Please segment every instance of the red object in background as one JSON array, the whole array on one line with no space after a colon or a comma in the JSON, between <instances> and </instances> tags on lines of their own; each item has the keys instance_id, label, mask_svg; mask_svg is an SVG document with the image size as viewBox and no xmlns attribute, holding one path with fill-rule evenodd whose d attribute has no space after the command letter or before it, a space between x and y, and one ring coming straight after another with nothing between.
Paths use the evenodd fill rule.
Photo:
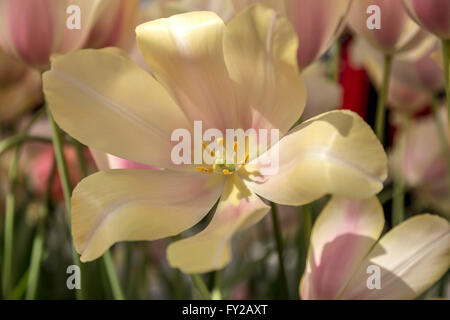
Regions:
<instances>
[{"instance_id":1,"label":"red object in background","mask_svg":"<svg viewBox=\"0 0 450 320\"><path fill-rule=\"evenodd\" d=\"M343 89L343 99L341 109L346 109L351 110L359 114L363 119L367 120L367 110L370 88L370 82L365 70L361 68L355 68L350 61L349 48L352 38L346 38L342 44L340 67L339 82Z\"/></svg>"}]
</instances>

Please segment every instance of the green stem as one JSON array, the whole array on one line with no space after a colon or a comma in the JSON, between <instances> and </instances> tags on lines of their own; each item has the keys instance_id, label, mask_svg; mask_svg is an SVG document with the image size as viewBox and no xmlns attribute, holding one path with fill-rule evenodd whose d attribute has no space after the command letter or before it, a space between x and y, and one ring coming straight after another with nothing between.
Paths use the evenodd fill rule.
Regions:
<instances>
[{"instance_id":1,"label":"green stem","mask_svg":"<svg viewBox=\"0 0 450 320\"><path fill-rule=\"evenodd\" d=\"M377 105L375 125L375 131L378 138L383 144L384 139L386 116L386 104L388 93L389 81L391 72L392 60L392 55L385 55L384 60L383 80L382 83L381 91L379 94Z\"/></svg>"},{"instance_id":2,"label":"green stem","mask_svg":"<svg viewBox=\"0 0 450 320\"><path fill-rule=\"evenodd\" d=\"M297 236L298 246L298 263L297 270L299 270L297 282L298 280L299 282L305 270L306 264L312 227L312 209L311 204L307 204L300 208L299 213L299 218L300 226L299 231Z\"/></svg>"},{"instance_id":3,"label":"green stem","mask_svg":"<svg viewBox=\"0 0 450 320\"><path fill-rule=\"evenodd\" d=\"M14 226L15 198L15 191L17 183L18 167L19 158L21 146L23 142L33 140L40 141L46 138L26 136L32 126L42 114L42 109L35 113L23 131L23 135L14 136L5 140L0 143L0 156L10 148L16 147L9 171L9 189L6 198L5 230L4 253L4 266L2 272L2 279L3 287L2 289L4 298L8 298L11 292L12 284L12 252L13 248Z\"/></svg>"},{"instance_id":4,"label":"green stem","mask_svg":"<svg viewBox=\"0 0 450 320\"><path fill-rule=\"evenodd\" d=\"M50 201L51 190L53 183L56 171L56 164L54 159L51 171L48 177L47 182L46 190L41 208L41 213L39 217L39 223L36 235L33 242L30 266L29 267L29 274L27 282L26 300L34 300L36 295L38 283L39 283L39 277L44 245L45 227L45 220L48 214Z\"/></svg>"},{"instance_id":5,"label":"green stem","mask_svg":"<svg viewBox=\"0 0 450 320\"><path fill-rule=\"evenodd\" d=\"M52 135L54 151L58 170L59 175L64 197L66 209L68 216L69 227L70 225L70 214L71 208L70 203L71 193L71 189L67 165L64 155L62 139L61 133L49 109L48 110L48 117L50 124Z\"/></svg>"},{"instance_id":6,"label":"green stem","mask_svg":"<svg viewBox=\"0 0 450 320\"><path fill-rule=\"evenodd\" d=\"M48 143L52 143L52 140L48 138L39 136L20 135L17 135L10 137L0 142L0 156L8 150L21 144L27 142L35 142Z\"/></svg>"},{"instance_id":7,"label":"green stem","mask_svg":"<svg viewBox=\"0 0 450 320\"><path fill-rule=\"evenodd\" d=\"M393 176L393 188L392 211L392 227L393 227L401 223L405 219L404 212L404 207L405 189L405 185L403 177L401 173L395 173Z\"/></svg>"},{"instance_id":8,"label":"green stem","mask_svg":"<svg viewBox=\"0 0 450 320\"><path fill-rule=\"evenodd\" d=\"M219 270L217 270L214 274L214 287L211 296L212 296L212 300L222 300L221 286L222 278L222 272Z\"/></svg>"},{"instance_id":9,"label":"green stem","mask_svg":"<svg viewBox=\"0 0 450 320\"><path fill-rule=\"evenodd\" d=\"M450 128L450 39L446 40L443 39L442 42L444 66L445 88L447 104L448 120L449 126Z\"/></svg>"},{"instance_id":10,"label":"green stem","mask_svg":"<svg viewBox=\"0 0 450 320\"><path fill-rule=\"evenodd\" d=\"M77 140L73 138L72 137L72 142L75 148L77 155L78 162L82 173L84 177L88 176L89 173L83 150L83 145Z\"/></svg>"},{"instance_id":11,"label":"green stem","mask_svg":"<svg viewBox=\"0 0 450 320\"><path fill-rule=\"evenodd\" d=\"M27 288L27 285L29 270L26 270L20 279L18 283L14 289L12 295L12 300L21 300Z\"/></svg>"},{"instance_id":12,"label":"green stem","mask_svg":"<svg viewBox=\"0 0 450 320\"><path fill-rule=\"evenodd\" d=\"M211 300L211 295L205 283L202 278L199 274L191 274L191 277L194 285L200 294L203 300Z\"/></svg>"},{"instance_id":13,"label":"green stem","mask_svg":"<svg viewBox=\"0 0 450 320\"><path fill-rule=\"evenodd\" d=\"M35 237L33 242L31 258L30 267L30 271L27 282L27 286L26 299L29 300L34 300L36 295L38 283L39 283L39 278L41 262L43 254L44 242L44 237L45 229L44 222L40 222L37 233ZM48 211L48 208L43 209ZM39 218L42 219L42 217Z\"/></svg>"},{"instance_id":14,"label":"green stem","mask_svg":"<svg viewBox=\"0 0 450 320\"><path fill-rule=\"evenodd\" d=\"M46 103L47 112L52 134L53 145L57 167L63 192L67 214L67 222L70 235L71 224L70 217L71 207L70 205L71 189L67 166L63 151L63 146L61 134L59 129L57 125L54 120L50 110ZM81 264L78 255L72 245L72 253L73 261L81 270ZM76 298L79 300L83 299L83 294L82 289L76 289Z\"/></svg>"},{"instance_id":15,"label":"green stem","mask_svg":"<svg viewBox=\"0 0 450 320\"><path fill-rule=\"evenodd\" d=\"M400 163L400 167L398 172L393 172L393 192L392 197L391 216L391 220L392 228L399 224L404 220L405 216L404 212L405 192L405 181L403 176L403 172L402 163ZM403 132L399 132L396 135L396 144L398 144L400 150L400 154L404 154L405 146L405 141ZM403 131L409 126L409 119L404 128L403 127L399 129Z\"/></svg>"},{"instance_id":16,"label":"green stem","mask_svg":"<svg viewBox=\"0 0 450 320\"><path fill-rule=\"evenodd\" d=\"M275 203L271 202L271 206L272 210L271 211L273 223L274 232L278 254L279 262L279 275L281 282L283 292L284 296L281 298L289 299L289 291L284 262L284 252L283 241L280 222L279 223L278 211L277 207Z\"/></svg>"},{"instance_id":17,"label":"green stem","mask_svg":"<svg viewBox=\"0 0 450 320\"><path fill-rule=\"evenodd\" d=\"M446 134L445 125L445 119L443 122L439 115L438 101L435 97L433 100L432 106L433 116L436 124L436 128L437 132L441 145L442 151L446 161L448 170L446 170L448 182L448 183L450 187L450 144Z\"/></svg>"},{"instance_id":18,"label":"green stem","mask_svg":"<svg viewBox=\"0 0 450 320\"><path fill-rule=\"evenodd\" d=\"M6 196L6 209L4 231L5 236L4 243L4 248L2 280L3 287L2 288L4 299L9 299L12 287L12 259L13 245L14 231L15 199L15 191L17 183L18 166L20 151L20 145L16 147L12 161L10 166L8 175L9 183L9 189Z\"/></svg>"},{"instance_id":19,"label":"green stem","mask_svg":"<svg viewBox=\"0 0 450 320\"><path fill-rule=\"evenodd\" d=\"M103 258L102 258L105 266L113 295L113 296L115 300L124 300L124 296L120 283L119 279L118 279L114 264L112 257L109 251L108 251L104 253Z\"/></svg>"}]
</instances>

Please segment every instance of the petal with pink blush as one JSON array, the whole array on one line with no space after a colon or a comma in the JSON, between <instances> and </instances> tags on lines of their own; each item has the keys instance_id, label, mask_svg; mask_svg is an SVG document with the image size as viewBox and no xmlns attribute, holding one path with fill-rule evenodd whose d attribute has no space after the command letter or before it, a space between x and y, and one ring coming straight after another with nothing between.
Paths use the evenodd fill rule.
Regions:
<instances>
[{"instance_id":1,"label":"petal with pink blush","mask_svg":"<svg viewBox=\"0 0 450 320\"><path fill-rule=\"evenodd\" d=\"M349 281L361 262L368 253L381 234L384 224L384 216L382 207L377 198L373 197L365 200L350 200L334 196L325 207L316 221L312 231L307 263L301 286L301 299L333 299L337 297Z\"/></svg>"},{"instance_id":2,"label":"petal with pink blush","mask_svg":"<svg viewBox=\"0 0 450 320\"><path fill-rule=\"evenodd\" d=\"M178 268L187 273L202 273L223 268L231 260L231 248L230 246L232 238L236 233L244 230L260 221L270 209L259 197L252 193L236 175L229 177L223 193L214 216L208 226L202 231L194 236L178 241L170 245L167 250L168 261L172 267Z\"/></svg>"},{"instance_id":3,"label":"petal with pink blush","mask_svg":"<svg viewBox=\"0 0 450 320\"><path fill-rule=\"evenodd\" d=\"M435 215L425 214L416 216L405 221L384 235L361 264L344 291L340 295L339 299L413 299L421 294L444 275L450 267L450 225L448 221ZM380 288L370 290L367 286L367 280L370 275L367 271L369 266L376 266L380 268Z\"/></svg>"}]
</instances>

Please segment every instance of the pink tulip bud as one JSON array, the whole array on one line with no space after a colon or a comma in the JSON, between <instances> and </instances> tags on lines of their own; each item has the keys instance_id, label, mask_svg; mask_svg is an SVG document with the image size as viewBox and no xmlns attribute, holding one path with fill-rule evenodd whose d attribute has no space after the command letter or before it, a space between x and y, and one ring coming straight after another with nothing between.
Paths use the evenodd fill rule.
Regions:
<instances>
[{"instance_id":1,"label":"pink tulip bud","mask_svg":"<svg viewBox=\"0 0 450 320\"><path fill-rule=\"evenodd\" d=\"M417 44L421 42L425 37L424 33L420 28L408 15L400 0L359 0L354 2L349 14L348 22L353 31L360 35L385 54L391 54L410 49Z\"/></svg>"},{"instance_id":2,"label":"pink tulip bud","mask_svg":"<svg viewBox=\"0 0 450 320\"><path fill-rule=\"evenodd\" d=\"M49 63L50 56L55 53L66 53L80 48L84 43L98 12L104 4L104 0L0 0L0 44L7 53L17 56L28 64L41 69L46 69Z\"/></svg>"},{"instance_id":3,"label":"pink tulip bud","mask_svg":"<svg viewBox=\"0 0 450 320\"><path fill-rule=\"evenodd\" d=\"M406 10L412 18L424 28L434 34L443 39L450 39L450 1L446 0L403 0Z\"/></svg>"},{"instance_id":4,"label":"pink tulip bud","mask_svg":"<svg viewBox=\"0 0 450 320\"><path fill-rule=\"evenodd\" d=\"M299 39L298 61L300 69L304 69L325 52L333 43L344 25L344 19L350 7L351 1L347 0L255 0L234 0L233 3L236 11L242 10L249 5L254 3L261 2L272 7L282 14L286 15L293 25L298 35Z\"/></svg>"}]
</instances>

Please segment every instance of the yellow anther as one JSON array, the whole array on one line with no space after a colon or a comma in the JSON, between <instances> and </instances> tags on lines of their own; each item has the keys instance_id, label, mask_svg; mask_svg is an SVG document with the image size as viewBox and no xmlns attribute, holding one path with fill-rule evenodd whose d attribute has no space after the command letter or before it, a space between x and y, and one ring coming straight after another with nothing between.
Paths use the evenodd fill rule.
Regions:
<instances>
[{"instance_id":1,"label":"yellow anther","mask_svg":"<svg viewBox=\"0 0 450 320\"><path fill-rule=\"evenodd\" d=\"M203 141L202 140L202 144L205 149L208 148L206 143Z\"/></svg>"},{"instance_id":2,"label":"yellow anther","mask_svg":"<svg viewBox=\"0 0 450 320\"><path fill-rule=\"evenodd\" d=\"M238 143L236 142L234 142L234 148L233 146L234 152L237 152Z\"/></svg>"},{"instance_id":3,"label":"yellow anther","mask_svg":"<svg viewBox=\"0 0 450 320\"><path fill-rule=\"evenodd\" d=\"M210 151L212 152L210 153L213 158L215 156L215 152L214 151Z\"/></svg>"},{"instance_id":4,"label":"yellow anther","mask_svg":"<svg viewBox=\"0 0 450 320\"><path fill-rule=\"evenodd\" d=\"M247 154L245 158L244 164L247 164L249 160L249 154Z\"/></svg>"},{"instance_id":5,"label":"yellow anther","mask_svg":"<svg viewBox=\"0 0 450 320\"><path fill-rule=\"evenodd\" d=\"M212 174L214 171L214 169L212 168L196 167L197 170L203 173L208 173Z\"/></svg>"},{"instance_id":6,"label":"yellow anther","mask_svg":"<svg viewBox=\"0 0 450 320\"><path fill-rule=\"evenodd\" d=\"M229 175L232 173L227 169L223 169L223 171L222 171L224 175Z\"/></svg>"}]
</instances>

